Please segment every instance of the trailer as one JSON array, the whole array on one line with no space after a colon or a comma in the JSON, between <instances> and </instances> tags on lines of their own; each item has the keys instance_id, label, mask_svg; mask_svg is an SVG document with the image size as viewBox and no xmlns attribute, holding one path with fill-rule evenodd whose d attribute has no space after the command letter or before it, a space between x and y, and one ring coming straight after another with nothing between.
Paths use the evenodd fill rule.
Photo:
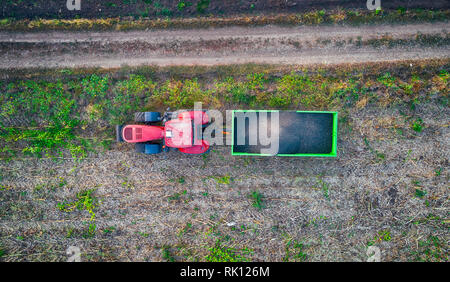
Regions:
<instances>
[{"instance_id":1,"label":"trailer","mask_svg":"<svg viewBox=\"0 0 450 282\"><path fill-rule=\"evenodd\" d=\"M231 154L236 155L259 156L270 156L274 155L281 156L308 157L336 157L337 153L337 135L338 113L327 111L280 111L258 110L235 110L232 114L232 134ZM274 153L260 153L271 145L261 144L260 136L262 127L266 130L268 135L272 135L273 125L273 115L278 115L277 125L275 127L278 132L278 148ZM239 135L242 135L243 142L238 142ZM251 140L257 140L256 144L251 142ZM256 120L252 121L250 120L256 116ZM266 122L267 126L263 126Z\"/></svg>"}]
</instances>

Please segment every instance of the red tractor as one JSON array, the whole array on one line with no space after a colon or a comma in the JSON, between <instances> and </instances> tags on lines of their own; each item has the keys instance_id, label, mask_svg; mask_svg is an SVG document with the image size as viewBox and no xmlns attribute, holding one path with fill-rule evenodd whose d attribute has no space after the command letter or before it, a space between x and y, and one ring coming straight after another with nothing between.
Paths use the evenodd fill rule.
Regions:
<instances>
[{"instance_id":1,"label":"red tractor","mask_svg":"<svg viewBox=\"0 0 450 282\"><path fill-rule=\"evenodd\" d=\"M136 152L150 154L156 154L162 151L167 151L171 148L176 148L183 153L192 154L202 154L208 151L210 146L208 142L202 138L202 132L209 122L209 116L203 111L184 111L179 113L167 112L162 116L159 112L141 112L135 113L135 122L138 124L128 125L116 126L116 138L118 142L135 143Z\"/></svg>"}]
</instances>

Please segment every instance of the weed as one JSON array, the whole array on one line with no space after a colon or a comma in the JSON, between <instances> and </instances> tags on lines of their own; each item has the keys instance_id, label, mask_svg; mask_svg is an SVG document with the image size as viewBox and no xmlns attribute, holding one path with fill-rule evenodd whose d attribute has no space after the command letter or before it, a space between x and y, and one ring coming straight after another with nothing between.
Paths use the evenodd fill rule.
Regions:
<instances>
[{"instance_id":1,"label":"weed","mask_svg":"<svg viewBox=\"0 0 450 282\"><path fill-rule=\"evenodd\" d=\"M179 198L183 195L186 195L187 194L187 190L182 191L184 192L178 193L178 192L173 194L172 196L168 197L168 201L170 202L173 201L177 201L181 199Z\"/></svg>"},{"instance_id":2,"label":"weed","mask_svg":"<svg viewBox=\"0 0 450 282\"><path fill-rule=\"evenodd\" d=\"M159 103L164 103L170 107L177 108L188 108L193 106L195 101L204 101L206 105L208 100L206 94L201 89L197 79L191 80L188 80L181 81L168 81L163 85L158 93L156 93L155 98Z\"/></svg>"},{"instance_id":3,"label":"weed","mask_svg":"<svg viewBox=\"0 0 450 282\"><path fill-rule=\"evenodd\" d=\"M440 168L438 168L433 171L435 171L435 175L438 176L440 176L442 171L442 169Z\"/></svg>"},{"instance_id":4,"label":"weed","mask_svg":"<svg viewBox=\"0 0 450 282\"><path fill-rule=\"evenodd\" d=\"M116 228L117 227L111 226L109 227L108 227L104 229L103 228L103 233L105 234L109 234L113 232Z\"/></svg>"},{"instance_id":5,"label":"weed","mask_svg":"<svg viewBox=\"0 0 450 282\"><path fill-rule=\"evenodd\" d=\"M447 262L448 260L447 247L446 242L441 241L437 236L428 236L427 240L418 240L418 249L411 253L414 257L415 261L438 262Z\"/></svg>"},{"instance_id":6,"label":"weed","mask_svg":"<svg viewBox=\"0 0 450 282\"><path fill-rule=\"evenodd\" d=\"M15 142L15 147L4 147L2 152L10 156L13 156L20 152L26 155L54 157L52 152L57 151L57 155L62 155L61 149L65 148L69 150L71 154L74 158L81 158L86 156L86 152L90 147L90 143L88 140L75 135L75 130L81 123L79 119L74 115L77 107L76 102L64 88L64 84L60 82L54 83L47 83L30 81L18 82L13 86L18 92L14 95L0 92L0 100L6 101L6 106L2 106L0 114L8 117L28 120L28 126L24 127L11 126L11 127L2 125L0 129L0 141L7 142Z\"/></svg>"},{"instance_id":7,"label":"weed","mask_svg":"<svg viewBox=\"0 0 450 282\"><path fill-rule=\"evenodd\" d=\"M119 81L114 87L112 91L113 94L112 99L107 100L106 105L107 112L109 113L109 118L112 124L121 124L127 120L128 120L130 115L139 110L139 108L143 103L145 98L154 91L155 85L152 80L148 80L141 76L132 74L127 80Z\"/></svg>"},{"instance_id":8,"label":"weed","mask_svg":"<svg viewBox=\"0 0 450 282\"><path fill-rule=\"evenodd\" d=\"M375 156L378 162L379 161L383 161L385 159L385 155L382 153L380 153L376 150L371 147L368 140L365 138L364 137L364 142L368 148Z\"/></svg>"},{"instance_id":9,"label":"weed","mask_svg":"<svg viewBox=\"0 0 450 282\"><path fill-rule=\"evenodd\" d=\"M138 232L139 235L145 238L148 238L149 236L149 234L144 232Z\"/></svg>"},{"instance_id":10,"label":"weed","mask_svg":"<svg viewBox=\"0 0 450 282\"><path fill-rule=\"evenodd\" d=\"M197 11L200 13L204 13L208 7L210 3L210 0L199 0L197 4Z\"/></svg>"},{"instance_id":11,"label":"weed","mask_svg":"<svg viewBox=\"0 0 450 282\"><path fill-rule=\"evenodd\" d=\"M134 187L135 187L133 183L129 181L127 177L124 177L122 183L121 182L122 187L126 188L127 189L134 189Z\"/></svg>"},{"instance_id":12,"label":"weed","mask_svg":"<svg viewBox=\"0 0 450 282\"><path fill-rule=\"evenodd\" d=\"M183 235L184 234L185 234L192 228L192 224L191 222L187 222L185 226L179 231L178 235L179 237Z\"/></svg>"},{"instance_id":13,"label":"weed","mask_svg":"<svg viewBox=\"0 0 450 282\"><path fill-rule=\"evenodd\" d=\"M95 189L90 189L77 193L75 201L65 201L56 205L58 209L64 212L71 212L76 209L81 211L86 210L90 214L90 218L88 230L88 234L92 236L95 232L96 227L95 223L95 219L96 215L95 214L94 209L98 208L99 204L99 200L93 196Z\"/></svg>"},{"instance_id":14,"label":"weed","mask_svg":"<svg viewBox=\"0 0 450 282\"><path fill-rule=\"evenodd\" d=\"M129 121L134 112L168 107L181 108L189 108L196 101L201 101L205 104L216 106L227 104L264 107L297 109L301 107L308 109L342 109L347 106L365 106L369 99L382 99L386 105L398 100L415 105L425 98L413 93L426 93L428 87L440 102L448 91L448 72L443 70L445 63L439 62L430 69L429 74L420 78L414 77L407 83L397 75L399 67L385 71L380 75L378 66L367 71L350 69L331 75L323 75L323 70L311 69L304 69L293 72L286 69L281 76L266 66L247 65L238 67L196 68L140 68L126 70L132 73L126 79L112 80L119 74L123 75L123 69L116 73L91 70L81 73L77 69L70 70L72 74L69 80L64 77L69 70L55 72L49 79L41 79L42 75L30 79L26 78L3 83L0 90L0 155L2 159L9 159L23 155L43 157L62 157L65 152L78 159L86 157L88 152L100 146L108 148L112 141L111 128L104 125L124 124ZM369 88L380 86L388 90L385 99L375 95L369 96ZM212 83L201 78L205 73L217 72L220 79ZM410 124L413 131L420 132L424 127L423 121L417 119ZM158 77L158 73L168 72L175 74L172 78L153 80L148 77ZM372 148L365 139L368 149L375 154L376 161L382 161L385 156ZM181 73L190 73L187 79L175 79ZM220 183L229 184L229 180L215 178ZM20 125L8 123L10 120L21 120ZM26 77L36 75L29 72ZM203 160L206 165L206 155Z\"/></svg>"},{"instance_id":15,"label":"weed","mask_svg":"<svg viewBox=\"0 0 450 282\"><path fill-rule=\"evenodd\" d=\"M396 79L388 72L385 73L385 74L377 79L380 82L385 86L388 88L395 90L396 90L399 88L397 84L396 83Z\"/></svg>"},{"instance_id":16,"label":"weed","mask_svg":"<svg viewBox=\"0 0 450 282\"><path fill-rule=\"evenodd\" d=\"M285 255L283 259L283 261L287 262L291 260L292 258L294 261L298 261L301 262L306 260L307 259L307 255L308 254L304 253L305 245L302 243L291 239L286 242L285 247Z\"/></svg>"},{"instance_id":17,"label":"weed","mask_svg":"<svg viewBox=\"0 0 450 282\"><path fill-rule=\"evenodd\" d=\"M373 239L368 242L367 245L370 246L374 245L378 242L383 242L381 241L389 242L391 239L391 235L389 230L381 230L383 231L379 231L377 235L375 235Z\"/></svg>"},{"instance_id":18,"label":"weed","mask_svg":"<svg viewBox=\"0 0 450 282\"><path fill-rule=\"evenodd\" d=\"M101 98L105 98L107 94L107 91L109 87L109 77L107 76L100 77L95 74L94 74L88 78L83 79L81 83L83 87L83 94L85 94L81 97L89 100L93 99L97 97Z\"/></svg>"},{"instance_id":19,"label":"weed","mask_svg":"<svg viewBox=\"0 0 450 282\"><path fill-rule=\"evenodd\" d=\"M228 175L224 175L226 176L217 177L213 177L217 182L219 184L223 184L227 185L231 183L231 177Z\"/></svg>"},{"instance_id":20,"label":"weed","mask_svg":"<svg viewBox=\"0 0 450 282\"><path fill-rule=\"evenodd\" d=\"M311 219L307 224L307 226L314 225L316 227L318 226L318 222L320 221L324 221L328 219L326 216L322 216L321 214L321 216Z\"/></svg>"},{"instance_id":21,"label":"weed","mask_svg":"<svg viewBox=\"0 0 450 282\"><path fill-rule=\"evenodd\" d=\"M418 198L422 198L426 195L426 191L421 190L419 189L415 189L415 196Z\"/></svg>"},{"instance_id":22,"label":"weed","mask_svg":"<svg viewBox=\"0 0 450 282\"><path fill-rule=\"evenodd\" d=\"M74 234L75 230L73 228L69 228L67 231L66 236L66 238L70 238L74 236Z\"/></svg>"},{"instance_id":23,"label":"weed","mask_svg":"<svg viewBox=\"0 0 450 282\"><path fill-rule=\"evenodd\" d=\"M264 205L263 201L264 197L263 194L257 191L253 191L249 194L249 198L250 198L252 202L252 206L258 209L259 210L263 209Z\"/></svg>"},{"instance_id":24,"label":"weed","mask_svg":"<svg viewBox=\"0 0 450 282\"><path fill-rule=\"evenodd\" d=\"M423 129L424 124L421 118L415 118L417 119L413 121L411 125L411 128L416 132L421 132Z\"/></svg>"},{"instance_id":25,"label":"weed","mask_svg":"<svg viewBox=\"0 0 450 282\"><path fill-rule=\"evenodd\" d=\"M192 4L191 2L185 1L179 1L178 5L177 3L177 8L180 12L184 10L187 7L191 6Z\"/></svg>"},{"instance_id":26,"label":"weed","mask_svg":"<svg viewBox=\"0 0 450 282\"><path fill-rule=\"evenodd\" d=\"M172 255L170 251L170 246L166 246L166 245L162 247L162 258L168 262L175 262L175 258Z\"/></svg>"},{"instance_id":27,"label":"weed","mask_svg":"<svg viewBox=\"0 0 450 282\"><path fill-rule=\"evenodd\" d=\"M241 249L239 250L228 246L224 246L222 242L218 239L213 247L209 248L209 254L204 258L208 262L248 262L249 258L247 257L252 251L247 248Z\"/></svg>"},{"instance_id":28,"label":"weed","mask_svg":"<svg viewBox=\"0 0 450 282\"><path fill-rule=\"evenodd\" d=\"M321 189L325 198L329 200L329 187L327 183L322 180L324 179L319 178L318 180L319 184L321 187Z\"/></svg>"}]
</instances>

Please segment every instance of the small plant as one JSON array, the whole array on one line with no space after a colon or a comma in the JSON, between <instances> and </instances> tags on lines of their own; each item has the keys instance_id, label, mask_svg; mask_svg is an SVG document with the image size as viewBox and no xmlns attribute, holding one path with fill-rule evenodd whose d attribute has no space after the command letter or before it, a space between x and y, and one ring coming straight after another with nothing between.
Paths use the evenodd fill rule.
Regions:
<instances>
[{"instance_id":1,"label":"small plant","mask_svg":"<svg viewBox=\"0 0 450 282\"><path fill-rule=\"evenodd\" d=\"M319 179L319 184L321 187L323 194L326 199L329 199L329 187L327 183L322 180L324 179Z\"/></svg>"},{"instance_id":2,"label":"small plant","mask_svg":"<svg viewBox=\"0 0 450 282\"><path fill-rule=\"evenodd\" d=\"M84 88L84 94L88 96L83 96L88 99L93 99L97 97L101 98L105 98L106 96L109 85L109 77L107 76L100 77L95 74L93 74L93 75L89 77L82 80L82 84Z\"/></svg>"},{"instance_id":3,"label":"small plant","mask_svg":"<svg viewBox=\"0 0 450 282\"><path fill-rule=\"evenodd\" d=\"M378 242L383 242L381 241L389 242L391 239L391 235L389 230L381 230L383 231L379 231L377 235L375 235L373 239L368 242L367 245L370 246L374 245Z\"/></svg>"},{"instance_id":4,"label":"small plant","mask_svg":"<svg viewBox=\"0 0 450 282\"><path fill-rule=\"evenodd\" d=\"M138 232L140 236L145 237L143 238L148 238L150 234L143 232Z\"/></svg>"},{"instance_id":5,"label":"small plant","mask_svg":"<svg viewBox=\"0 0 450 282\"><path fill-rule=\"evenodd\" d=\"M112 226L105 228L104 230L103 228L103 233L105 234L109 234L113 232L116 228L113 226Z\"/></svg>"},{"instance_id":6,"label":"small plant","mask_svg":"<svg viewBox=\"0 0 450 282\"><path fill-rule=\"evenodd\" d=\"M209 254L204 258L208 262L247 262L250 260L245 256L253 252L246 248L239 250L226 246L222 245L222 242L218 239L216 242L214 247L209 248Z\"/></svg>"},{"instance_id":7,"label":"small plant","mask_svg":"<svg viewBox=\"0 0 450 282\"><path fill-rule=\"evenodd\" d=\"M182 195L186 195L187 194L187 190L183 190L181 193L177 192L173 194L173 195L168 198L169 203L170 202L172 201L176 201L180 200L180 199Z\"/></svg>"},{"instance_id":8,"label":"small plant","mask_svg":"<svg viewBox=\"0 0 450 282\"><path fill-rule=\"evenodd\" d=\"M428 236L427 240L418 240L418 249L410 253L415 261L438 262L448 262L448 257L447 246L446 242L442 241L436 236Z\"/></svg>"},{"instance_id":9,"label":"small plant","mask_svg":"<svg viewBox=\"0 0 450 282\"><path fill-rule=\"evenodd\" d=\"M391 240L391 235L389 230L379 231L379 236L382 241L386 241L387 242Z\"/></svg>"},{"instance_id":10,"label":"small plant","mask_svg":"<svg viewBox=\"0 0 450 282\"><path fill-rule=\"evenodd\" d=\"M172 255L170 251L170 246L169 246L166 245L162 247L162 258L166 260L168 262L175 262L175 258Z\"/></svg>"},{"instance_id":11,"label":"small plant","mask_svg":"<svg viewBox=\"0 0 450 282\"><path fill-rule=\"evenodd\" d=\"M371 147L369 141L365 138L364 137L364 141L369 150L370 151L374 154L378 162L379 161L383 161L385 159L385 155L384 154L379 152Z\"/></svg>"},{"instance_id":12,"label":"small plant","mask_svg":"<svg viewBox=\"0 0 450 282\"><path fill-rule=\"evenodd\" d=\"M419 132L421 132L423 129L424 124L421 118L417 118L411 125L411 127L414 131Z\"/></svg>"},{"instance_id":13,"label":"small plant","mask_svg":"<svg viewBox=\"0 0 450 282\"><path fill-rule=\"evenodd\" d=\"M227 175L219 177L213 177L217 182L219 184L226 184L226 185L230 184L231 180L231 177Z\"/></svg>"},{"instance_id":14,"label":"small plant","mask_svg":"<svg viewBox=\"0 0 450 282\"><path fill-rule=\"evenodd\" d=\"M208 7L210 3L210 0L199 0L197 4L197 11L200 13L204 13Z\"/></svg>"},{"instance_id":15,"label":"small plant","mask_svg":"<svg viewBox=\"0 0 450 282\"><path fill-rule=\"evenodd\" d=\"M419 189L415 189L415 196L418 198L422 198L426 195L426 191L421 190Z\"/></svg>"},{"instance_id":16,"label":"small plant","mask_svg":"<svg viewBox=\"0 0 450 282\"><path fill-rule=\"evenodd\" d=\"M283 261L287 262L291 260L292 258L294 261L298 261L300 262L304 261L307 259L307 255L304 251L305 246L303 243L290 239L292 240L288 240L285 246L285 251L286 253L283 259Z\"/></svg>"},{"instance_id":17,"label":"small plant","mask_svg":"<svg viewBox=\"0 0 450 282\"><path fill-rule=\"evenodd\" d=\"M396 83L396 78L392 76L388 71L387 73L377 79L380 82L385 86L388 88L394 89L395 90L399 89L399 88Z\"/></svg>"},{"instance_id":18,"label":"small plant","mask_svg":"<svg viewBox=\"0 0 450 282\"><path fill-rule=\"evenodd\" d=\"M91 189L77 193L75 201L68 202L66 201L57 204L57 208L61 211L70 213L76 209L81 211L86 210L90 215L90 219L88 229L88 235L94 235L96 227L95 220L96 215L94 211L99 205L99 200L93 196L95 189Z\"/></svg>"},{"instance_id":19,"label":"small plant","mask_svg":"<svg viewBox=\"0 0 450 282\"><path fill-rule=\"evenodd\" d=\"M260 210L264 207L263 202L263 198L264 198L263 194L257 191L252 191L249 196L252 201L252 206Z\"/></svg>"},{"instance_id":20,"label":"small plant","mask_svg":"<svg viewBox=\"0 0 450 282\"><path fill-rule=\"evenodd\" d=\"M185 1L181 1L177 4L177 8L180 12L182 11L187 7L191 6L193 4L190 2Z\"/></svg>"},{"instance_id":21,"label":"small plant","mask_svg":"<svg viewBox=\"0 0 450 282\"><path fill-rule=\"evenodd\" d=\"M185 226L179 231L178 236L182 236L182 235L187 233L192 227L192 223L191 222L187 222Z\"/></svg>"}]
</instances>

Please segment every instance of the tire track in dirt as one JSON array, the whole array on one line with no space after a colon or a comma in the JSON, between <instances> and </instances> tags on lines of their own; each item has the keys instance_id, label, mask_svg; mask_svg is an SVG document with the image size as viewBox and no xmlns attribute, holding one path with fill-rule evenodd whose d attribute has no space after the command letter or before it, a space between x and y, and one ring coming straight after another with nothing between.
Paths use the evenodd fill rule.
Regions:
<instances>
[{"instance_id":1,"label":"tire track in dirt","mask_svg":"<svg viewBox=\"0 0 450 282\"><path fill-rule=\"evenodd\" d=\"M433 23L435 24L383 25L354 27L344 26L317 26L285 27L271 26L247 28L243 27L235 27L195 30L169 30L122 32L76 32L0 33L0 68L59 67L119 67L123 65L135 66L142 65L206 65L248 63L297 64L333 64L440 58L448 57L450 53L448 30L450 30L450 23Z\"/></svg>"}]
</instances>

